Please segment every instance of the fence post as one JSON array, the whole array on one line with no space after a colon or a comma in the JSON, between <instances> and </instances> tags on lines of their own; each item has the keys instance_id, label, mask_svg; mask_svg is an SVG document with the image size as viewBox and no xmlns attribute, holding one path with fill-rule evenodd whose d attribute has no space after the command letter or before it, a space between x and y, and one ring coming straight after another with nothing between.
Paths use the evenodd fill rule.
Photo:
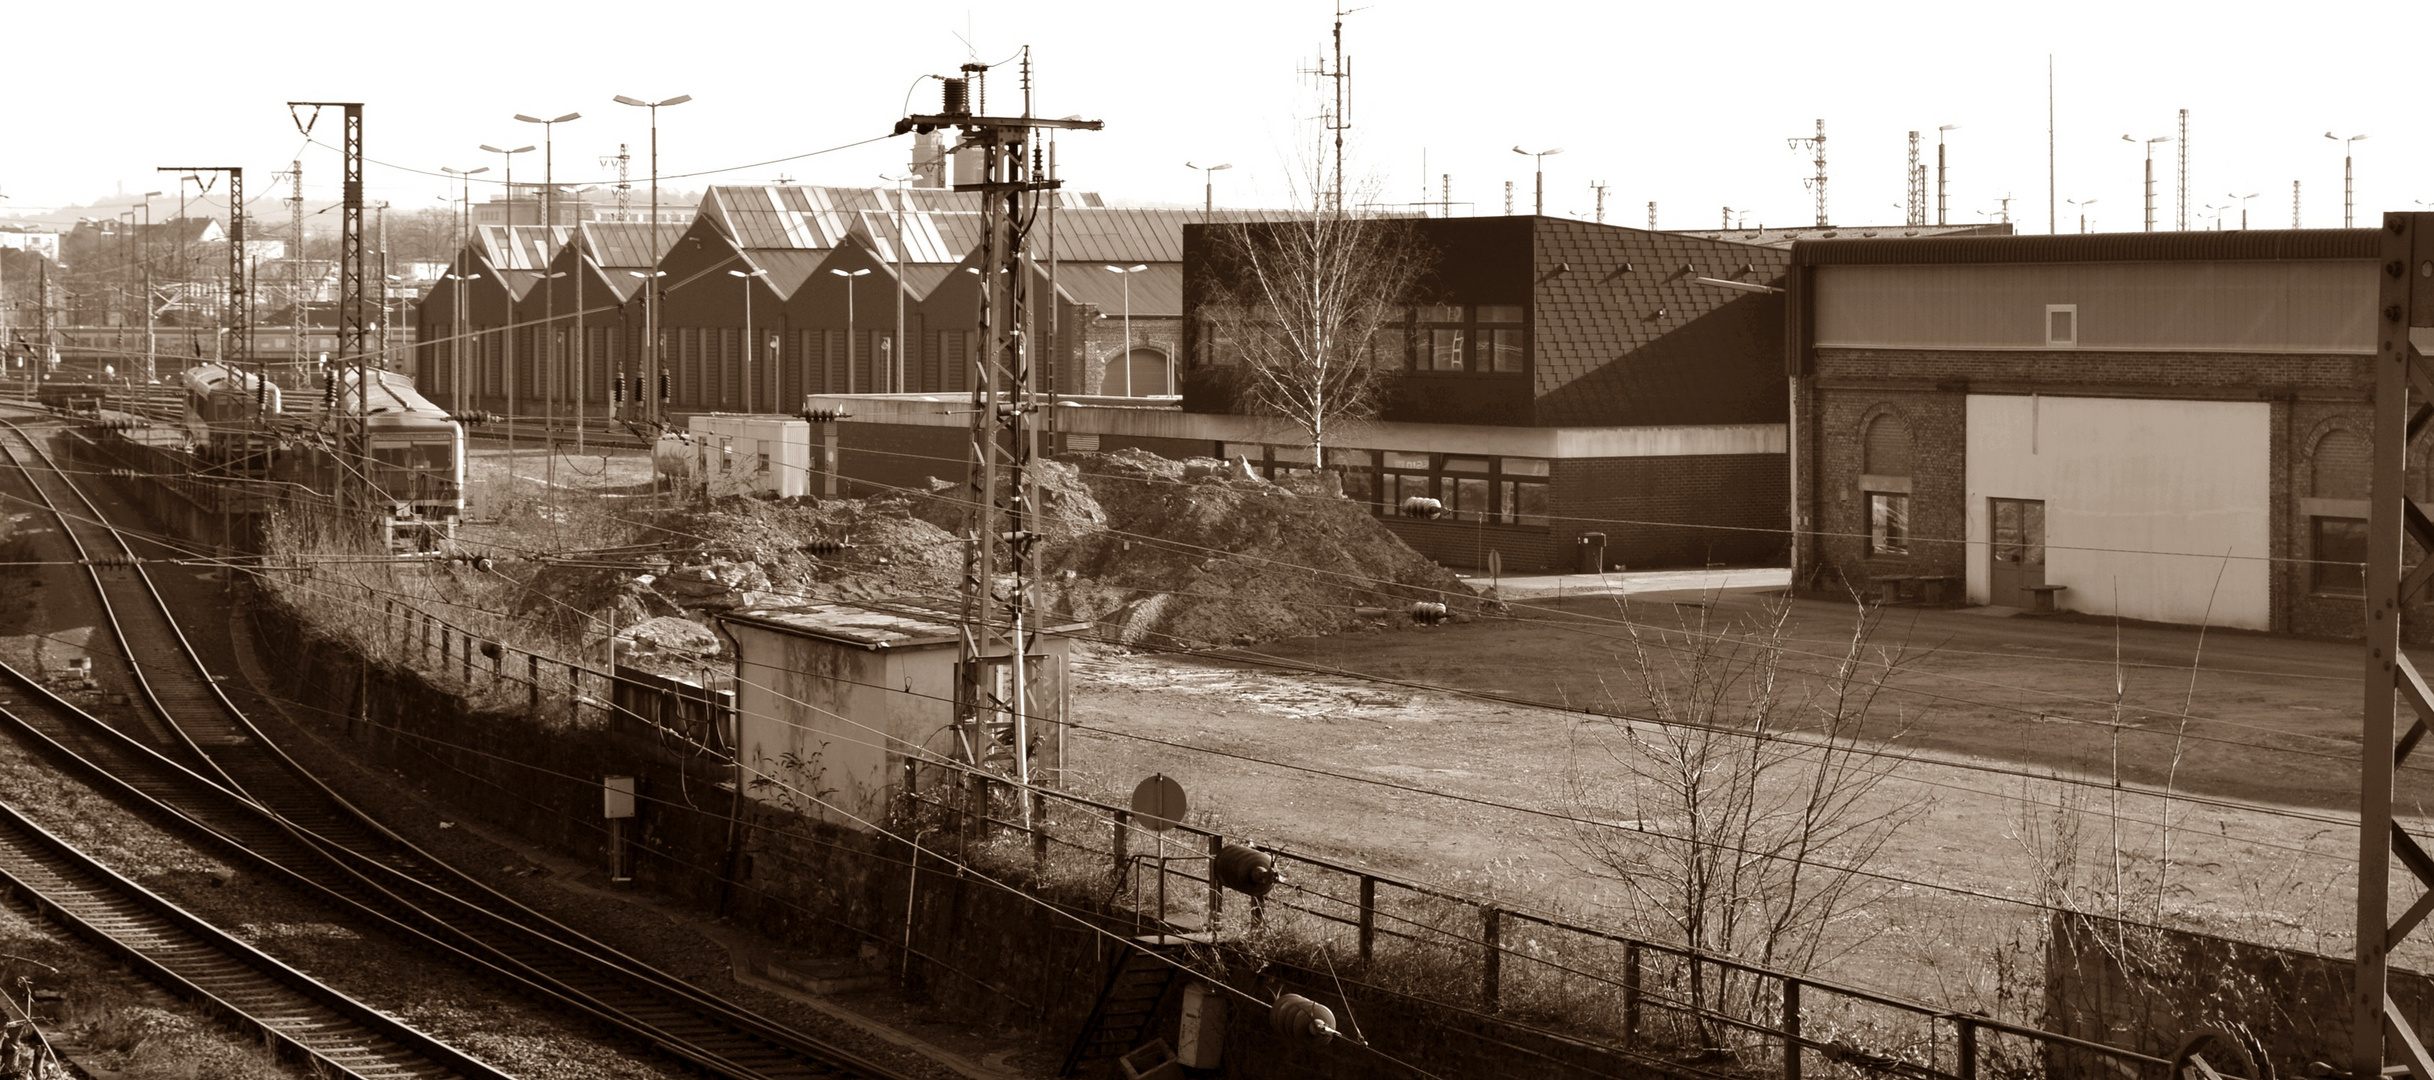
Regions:
<instances>
[{"instance_id":1,"label":"fence post","mask_svg":"<svg viewBox=\"0 0 2434 1080\"><path fill-rule=\"evenodd\" d=\"M1376 920L1376 895L1377 879L1369 875L1362 875L1359 880L1358 941L1359 960L1365 965L1374 960L1374 944Z\"/></svg>"},{"instance_id":2,"label":"fence post","mask_svg":"<svg viewBox=\"0 0 2434 1080\"><path fill-rule=\"evenodd\" d=\"M1640 943L1635 940L1625 942L1623 978L1623 1038L1625 1047L1635 1046L1638 1040L1641 1008L1642 955Z\"/></svg>"},{"instance_id":3,"label":"fence post","mask_svg":"<svg viewBox=\"0 0 2434 1080\"><path fill-rule=\"evenodd\" d=\"M1501 957L1500 936L1501 910L1492 906L1481 908L1484 952L1482 970L1482 999L1484 1008L1492 1012L1499 1007Z\"/></svg>"},{"instance_id":4,"label":"fence post","mask_svg":"<svg viewBox=\"0 0 2434 1080\"><path fill-rule=\"evenodd\" d=\"M1786 977L1783 981L1782 1002L1782 1029L1784 1044L1783 1080L1800 1080L1802 1062L1800 980Z\"/></svg>"},{"instance_id":5,"label":"fence post","mask_svg":"<svg viewBox=\"0 0 2434 1080\"><path fill-rule=\"evenodd\" d=\"M1206 917L1203 929L1213 934L1218 929L1223 902L1223 895L1216 868L1216 861L1223 848L1224 840L1220 834L1212 834L1207 837L1208 856Z\"/></svg>"},{"instance_id":6,"label":"fence post","mask_svg":"<svg viewBox=\"0 0 2434 1080\"><path fill-rule=\"evenodd\" d=\"M1031 802L1032 811L1030 815L1032 851L1036 873L1044 873L1048 852L1049 838L1046 819L1048 803L1045 793L1036 790L1026 793Z\"/></svg>"},{"instance_id":7,"label":"fence post","mask_svg":"<svg viewBox=\"0 0 2434 1080\"><path fill-rule=\"evenodd\" d=\"M1129 811L1120 809L1113 813L1111 852L1112 856L1111 875L1111 892L1121 889L1128 864Z\"/></svg>"},{"instance_id":8,"label":"fence post","mask_svg":"<svg viewBox=\"0 0 2434 1080\"><path fill-rule=\"evenodd\" d=\"M539 658L537 654L527 653L528 712L538 715L541 698L541 690L539 680Z\"/></svg>"},{"instance_id":9,"label":"fence post","mask_svg":"<svg viewBox=\"0 0 2434 1080\"><path fill-rule=\"evenodd\" d=\"M1958 1051L1957 1074L1961 1080L1977 1080L1977 1027L1968 1016L1955 1016L1958 1023Z\"/></svg>"}]
</instances>

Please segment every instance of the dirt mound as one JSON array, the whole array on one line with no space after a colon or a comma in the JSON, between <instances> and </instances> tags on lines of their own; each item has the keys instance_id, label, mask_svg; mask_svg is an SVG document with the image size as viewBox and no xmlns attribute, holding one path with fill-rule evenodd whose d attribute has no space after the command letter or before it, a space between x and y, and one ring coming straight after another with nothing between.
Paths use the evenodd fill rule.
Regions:
<instances>
[{"instance_id":1,"label":"dirt mound","mask_svg":"<svg viewBox=\"0 0 2434 1080\"><path fill-rule=\"evenodd\" d=\"M1298 494L1216 459L1175 461L1137 450L1067 455L1104 515L1106 529L1048 546L1043 556L1048 607L1096 622L1102 636L1154 648L1236 643L1330 632L1374 623L1378 608L1387 609L1389 624L1402 624L1410 602L1447 602L1458 616L1476 611L1469 590L1450 572L1407 548L1360 504L1332 494Z\"/></svg>"},{"instance_id":2,"label":"dirt mound","mask_svg":"<svg viewBox=\"0 0 2434 1080\"><path fill-rule=\"evenodd\" d=\"M1179 462L1134 450L1071 456L1037 465L1038 603L1053 618L1090 622L1096 637L1154 649L1226 645L1360 628L1406 625L1413 601L1448 602L1458 618L1477 606L1455 576L1407 548L1359 505L1330 492L1298 494L1216 459ZM630 627L673 616L701 620L730 609L909 595L945 599L957 596L965 556L966 498L961 481L934 480L929 495L886 495L860 500L802 498L771 501L737 498L653 514L635 556L616 565L551 565L534 580L528 617L552 619L568 611L613 612L618 625Z\"/></svg>"}]
</instances>

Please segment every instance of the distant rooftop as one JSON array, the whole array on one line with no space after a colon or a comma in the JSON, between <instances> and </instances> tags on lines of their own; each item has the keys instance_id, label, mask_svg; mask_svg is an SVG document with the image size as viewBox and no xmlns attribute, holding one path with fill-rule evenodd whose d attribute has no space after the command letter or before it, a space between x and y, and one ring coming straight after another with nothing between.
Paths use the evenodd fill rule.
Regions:
<instances>
[{"instance_id":1,"label":"distant rooftop","mask_svg":"<svg viewBox=\"0 0 2434 1080\"><path fill-rule=\"evenodd\" d=\"M1682 235L1774 247L1789 247L1793 242L1829 239L1892 239L1970 236L2012 236L2015 232L2011 223L1980 223L1956 225L1889 225L1813 226L1748 229L1664 230Z\"/></svg>"}]
</instances>

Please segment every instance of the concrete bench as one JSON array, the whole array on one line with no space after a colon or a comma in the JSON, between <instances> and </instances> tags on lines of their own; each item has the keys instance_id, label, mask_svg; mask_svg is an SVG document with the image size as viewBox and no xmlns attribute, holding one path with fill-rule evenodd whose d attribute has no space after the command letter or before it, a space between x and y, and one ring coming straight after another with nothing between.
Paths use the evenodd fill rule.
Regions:
<instances>
[{"instance_id":1,"label":"concrete bench","mask_svg":"<svg viewBox=\"0 0 2434 1080\"><path fill-rule=\"evenodd\" d=\"M1921 575L1914 578L1919 584L1921 602L1930 605L1940 605L1945 603L1954 586L1959 582L1959 577L1952 575Z\"/></svg>"},{"instance_id":2,"label":"concrete bench","mask_svg":"<svg viewBox=\"0 0 2434 1080\"><path fill-rule=\"evenodd\" d=\"M2024 587L2024 591L2031 593L2031 602L2028 614L2044 615L2058 613L2058 594L2066 590L2068 586L2063 585L2046 584Z\"/></svg>"},{"instance_id":3,"label":"concrete bench","mask_svg":"<svg viewBox=\"0 0 2434 1080\"><path fill-rule=\"evenodd\" d=\"M1871 582L1879 587L1879 601L1883 604L1892 604L1902 601L1905 583L1915 580L1913 575L1876 575Z\"/></svg>"}]
</instances>

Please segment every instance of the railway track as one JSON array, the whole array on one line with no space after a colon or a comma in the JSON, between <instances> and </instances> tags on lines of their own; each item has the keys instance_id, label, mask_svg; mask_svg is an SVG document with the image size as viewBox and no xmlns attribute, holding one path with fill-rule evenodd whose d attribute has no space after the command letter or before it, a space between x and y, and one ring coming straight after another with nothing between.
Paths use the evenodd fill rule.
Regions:
<instances>
[{"instance_id":1,"label":"railway track","mask_svg":"<svg viewBox=\"0 0 2434 1080\"><path fill-rule=\"evenodd\" d=\"M89 567L111 627L158 724L152 746L102 723L11 671L0 669L0 712L135 796L212 833L220 842L389 927L422 939L497 978L547 996L715 1075L748 1080L848 1077L894 1080L900 1073L794 1031L713 996L524 907L417 849L341 799L268 742L204 670L141 564ZM152 555L106 524L105 515L21 427L0 419L0 455L19 468L57 515L82 558Z\"/></svg>"},{"instance_id":2,"label":"railway track","mask_svg":"<svg viewBox=\"0 0 2434 1080\"><path fill-rule=\"evenodd\" d=\"M373 1078L465 1077L469 1080L507 1080L506 1074L368 1007L232 937L90 858L5 804L0 804L0 881L31 898L40 908L188 999L260 1029L268 1037L326 1070L350 1077Z\"/></svg>"}]
</instances>

